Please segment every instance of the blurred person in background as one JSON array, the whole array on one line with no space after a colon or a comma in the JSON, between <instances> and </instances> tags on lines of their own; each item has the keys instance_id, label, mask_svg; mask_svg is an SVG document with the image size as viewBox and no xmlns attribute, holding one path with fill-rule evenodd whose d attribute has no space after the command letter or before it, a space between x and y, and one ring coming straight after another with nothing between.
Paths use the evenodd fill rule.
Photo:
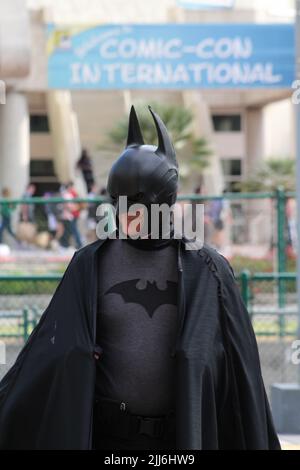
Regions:
<instances>
[{"instance_id":1,"label":"blurred person in background","mask_svg":"<svg viewBox=\"0 0 300 470\"><path fill-rule=\"evenodd\" d=\"M60 239L60 243L63 248L69 248L70 246L69 240L70 240L71 235L74 239L76 248L78 249L82 246L82 242L78 227L78 220L80 215L81 207L79 203L75 202L71 202L72 199L78 198L78 194L74 186L73 182L69 182L66 186L62 191L62 197L70 201L63 204L61 218L62 224L63 222L64 231Z\"/></svg>"},{"instance_id":2,"label":"blurred person in background","mask_svg":"<svg viewBox=\"0 0 300 470\"><path fill-rule=\"evenodd\" d=\"M87 212L87 240L90 242L94 241L97 239L96 232L96 223L97 225L96 211L99 204L98 202L93 202L93 201L98 195L98 190L96 184L93 184L89 193L88 194L88 199L91 201L88 203Z\"/></svg>"},{"instance_id":3,"label":"blurred person in background","mask_svg":"<svg viewBox=\"0 0 300 470\"><path fill-rule=\"evenodd\" d=\"M58 243L57 238L60 235L61 236L63 232L59 230L60 228L59 218L60 210L61 205L56 203L51 202L47 202L44 206L44 210L47 220L47 224L48 232L50 235L50 239L49 244L52 248L56 248ZM60 195L54 192L49 191L45 193L43 197L47 199L50 199L55 197L59 197Z\"/></svg>"},{"instance_id":4,"label":"blurred person in background","mask_svg":"<svg viewBox=\"0 0 300 470\"><path fill-rule=\"evenodd\" d=\"M204 205L204 239L207 244L211 241L213 229L213 225L211 219L209 210L210 208L210 201L208 200L202 199L199 201L193 201L192 206L196 206L199 203ZM194 190L194 194L197 195L202 196L206 194L206 190L203 184L203 182L201 185L197 185ZM194 229L196 222L195 215L195 211L194 207L193 208L193 229Z\"/></svg>"},{"instance_id":5,"label":"blurred person in background","mask_svg":"<svg viewBox=\"0 0 300 470\"><path fill-rule=\"evenodd\" d=\"M85 182L86 186L87 193L90 193L91 189L95 182L94 174L93 170L92 161L87 149L82 149L82 152L76 166L82 173L83 178Z\"/></svg>"},{"instance_id":6,"label":"blurred person in background","mask_svg":"<svg viewBox=\"0 0 300 470\"><path fill-rule=\"evenodd\" d=\"M11 216L16 207L16 205L8 201L1 204L0 205L0 213L1 217L0 222L0 244L2 243L3 239L3 235L5 231L16 241L18 242L18 239L16 235L11 226ZM11 193L9 189L10 188L3 188L2 193L2 198L7 199L11 198Z\"/></svg>"},{"instance_id":7,"label":"blurred person in background","mask_svg":"<svg viewBox=\"0 0 300 470\"><path fill-rule=\"evenodd\" d=\"M20 222L27 222L34 223L35 221L35 205L33 204L22 204L20 208ZM25 199L29 199L33 197L36 191L36 187L34 184L30 183L27 187L22 197L23 198Z\"/></svg>"},{"instance_id":8,"label":"blurred person in background","mask_svg":"<svg viewBox=\"0 0 300 470\"><path fill-rule=\"evenodd\" d=\"M214 247L224 254L224 252L229 250L230 240L230 229L232 221L232 216L231 214L230 201L222 196L221 198L215 199L211 201L209 209L214 231L213 232L211 242ZM223 194L225 194L227 190L223 190Z\"/></svg>"},{"instance_id":9,"label":"blurred person in background","mask_svg":"<svg viewBox=\"0 0 300 470\"><path fill-rule=\"evenodd\" d=\"M209 202L208 212L210 220L212 224L212 233L210 241L211 245L223 253L226 248L228 247L230 236L229 237L230 231L231 217L230 202L223 197L219 197L214 199ZM224 189L223 193L224 195L226 191Z\"/></svg>"}]
</instances>

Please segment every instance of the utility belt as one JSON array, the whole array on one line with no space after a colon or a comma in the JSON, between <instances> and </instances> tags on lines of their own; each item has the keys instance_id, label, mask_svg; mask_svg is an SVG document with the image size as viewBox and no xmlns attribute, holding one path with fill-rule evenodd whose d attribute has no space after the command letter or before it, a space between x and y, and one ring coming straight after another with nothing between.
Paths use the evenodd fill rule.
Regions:
<instances>
[{"instance_id":1,"label":"utility belt","mask_svg":"<svg viewBox=\"0 0 300 470\"><path fill-rule=\"evenodd\" d=\"M164 416L154 417L150 417L131 414L124 402L120 402L105 398L99 398L95 400L94 417L94 427L96 435L100 437L102 435L126 439L130 438L134 439L142 435L147 436L151 438L165 440L175 439L175 413L173 410Z\"/></svg>"}]
</instances>

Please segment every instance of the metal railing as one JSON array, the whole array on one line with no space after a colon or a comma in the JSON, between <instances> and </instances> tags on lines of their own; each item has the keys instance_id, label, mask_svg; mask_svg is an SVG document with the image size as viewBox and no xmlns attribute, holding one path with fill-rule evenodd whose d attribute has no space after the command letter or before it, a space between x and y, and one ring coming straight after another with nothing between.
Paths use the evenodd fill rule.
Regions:
<instances>
[{"instance_id":1,"label":"metal railing","mask_svg":"<svg viewBox=\"0 0 300 470\"><path fill-rule=\"evenodd\" d=\"M247 270L243 270L239 277L241 292L243 299L248 311L257 336L279 336L280 338L288 336L292 337L296 337L297 333L298 315L298 308L296 294L296 284L297 278L296 273L284 272L286 273L256 273L252 274ZM282 292L279 286L284 289L285 295L285 302L282 306ZM260 327L257 326L260 321Z\"/></svg>"},{"instance_id":2,"label":"metal railing","mask_svg":"<svg viewBox=\"0 0 300 470\"><path fill-rule=\"evenodd\" d=\"M237 278L241 291L242 297L247 308L257 336L272 336L276 337L295 336L297 327L296 282L296 273L251 273L245 269ZM41 316L62 277L59 273L50 275L0 275L0 293L1 305L5 307L0 309L0 338L22 338L25 342ZM278 293L278 280L285 284L286 302L282 307Z\"/></svg>"},{"instance_id":3,"label":"metal railing","mask_svg":"<svg viewBox=\"0 0 300 470\"><path fill-rule=\"evenodd\" d=\"M269 246L270 260L270 266L265 270L258 266L259 271L272 271L283 275L276 278L278 293L277 302L279 307L284 307L286 303L286 283L283 276L286 271L295 271L295 263L291 267L287 261L287 248L290 242L288 234L288 224L286 206L288 200L295 198L295 193L287 192L280 188L273 192L245 193L227 193L220 195L179 194L178 202L199 202L204 204L210 217L209 207L212 202L221 200L229 203L232 214L230 221L224 220L225 230L228 235L224 244L237 246L241 247L248 244L254 247L260 242L251 238L251 228L255 236L261 236L265 246ZM96 239L95 226L97 222L96 209L98 205L109 200L104 196L96 196L92 198L76 198L69 200L59 197L35 197L19 199L0 199L0 243L4 235L9 245L19 247L9 234L7 223L3 229L3 222L5 214L9 213L10 223L15 234L22 225L23 209L27 207L33 208L30 212L32 219L30 224L33 231L31 240L26 240L25 247L37 245L39 250L50 251L55 247L64 248L74 245L78 249L78 233L80 238L80 244L85 244ZM78 205L78 214L81 214L75 224L71 224L69 220L65 220L64 208L68 202ZM205 230L206 241L214 243L214 222L206 224L209 230ZM19 252L17 248L14 255L17 259ZM266 230L265 238L259 233ZM241 265L238 271L248 267ZM258 267L254 267L252 271L256 271Z\"/></svg>"},{"instance_id":4,"label":"metal railing","mask_svg":"<svg viewBox=\"0 0 300 470\"><path fill-rule=\"evenodd\" d=\"M261 231L266 231L264 243L269 243L270 249L274 249L274 260L273 271L285 272L287 267L286 249L289 242L287 235L287 221L286 204L288 200L295 198L295 193L286 192L279 187L276 191L270 192L248 193L227 193L220 195L181 194L177 197L179 202L202 202L207 207L214 201L226 201L230 204L232 212L231 222L225 221L229 228L229 243L243 244L249 242L249 227L254 226L253 232L256 232L256 239ZM82 217L78 217L79 226L78 231L82 237L82 244L89 242L88 220L96 221L96 206L108 200L103 195L92 198L77 198L69 200L59 197L34 197L23 199L0 199L0 244L1 242L1 214L7 209L11 211L11 224L16 232L22 218L22 208L31 206L33 221L37 234L50 234L49 240L56 238L63 246L70 243L63 234L75 236L74 226L65 220L64 209L67 203L78 204L78 212L82 212ZM280 280L279 283L281 304L284 304L284 289ZM51 220L56 222L57 230L49 226L49 215L53 216ZM45 248L49 248L51 244L46 244ZM267 206L262 207L263 203ZM268 227L262 225L270 225Z\"/></svg>"},{"instance_id":5,"label":"metal railing","mask_svg":"<svg viewBox=\"0 0 300 470\"><path fill-rule=\"evenodd\" d=\"M257 337L261 360L262 370L267 390L273 382L294 382L297 378L297 368L286 359L291 350L291 343L296 336L297 326L297 315L295 301L295 291L296 277L295 273L259 273L253 274L245 271L237 277L243 298L248 309L254 328ZM0 275L0 340L5 341L7 359L6 364L0 367L0 379L14 362L19 352L47 307L62 275L34 276ZM285 292L285 307L280 307L278 299L278 282L279 278L284 284Z\"/></svg>"},{"instance_id":6,"label":"metal railing","mask_svg":"<svg viewBox=\"0 0 300 470\"><path fill-rule=\"evenodd\" d=\"M62 277L59 273L51 275L0 275L0 339L15 340L21 340L21 343L25 343L34 328L37 324L43 312L46 308L58 284Z\"/></svg>"}]
</instances>

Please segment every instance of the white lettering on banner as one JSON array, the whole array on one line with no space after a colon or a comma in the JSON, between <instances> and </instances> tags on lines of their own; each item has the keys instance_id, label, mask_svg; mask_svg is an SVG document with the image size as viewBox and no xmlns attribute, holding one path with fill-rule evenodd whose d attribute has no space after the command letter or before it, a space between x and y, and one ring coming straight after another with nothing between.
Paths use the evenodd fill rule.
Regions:
<instances>
[{"instance_id":1,"label":"white lettering on banner","mask_svg":"<svg viewBox=\"0 0 300 470\"><path fill-rule=\"evenodd\" d=\"M101 82L101 66L98 64L73 63L71 66L71 83L74 85L87 84L91 83L92 84L96 84Z\"/></svg>"},{"instance_id":2,"label":"white lettering on banner","mask_svg":"<svg viewBox=\"0 0 300 470\"><path fill-rule=\"evenodd\" d=\"M161 58L170 59L177 59L182 57L182 43L180 39L174 38L168 41L151 39L149 40L137 40L132 38L128 38L120 40L112 38L100 45L99 50L100 56L104 59L112 60L115 59L131 59L135 58L152 59L157 59Z\"/></svg>"},{"instance_id":3,"label":"white lettering on banner","mask_svg":"<svg viewBox=\"0 0 300 470\"><path fill-rule=\"evenodd\" d=\"M100 67L95 64L91 66L86 64L83 64L82 69L83 82L86 83L99 83L101 79L101 76Z\"/></svg>"},{"instance_id":4,"label":"white lettering on banner","mask_svg":"<svg viewBox=\"0 0 300 470\"><path fill-rule=\"evenodd\" d=\"M104 42L107 38L120 36L120 34L130 32L132 28L125 26L120 26L122 27L117 27L112 30L106 31L91 37L85 42L79 46L74 49L74 51L75 55L81 58L85 56L93 49L99 44Z\"/></svg>"},{"instance_id":5,"label":"white lettering on banner","mask_svg":"<svg viewBox=\"0 0 300 470\"><path fill-rule=\"evenodd\" d=\"M205 64L190 64L194 66L191 70L195 69L194 80L197 84L201 82L203 78L198 74L204 70L206 74L206 79L208 83L225 84L231 83L234 84L241 84L245 85L254 83L269 84L279 83L283 77L280 74L274 75L273 70L273 64L269 63L256 63L252 64L246 63L232 63L234 64L222 63L215 66L209 63ZM203 67L195 67L198 65L203 65Z\"/></svg>"},{"instance_id":6,"label":"white lettering on banner","mask_svg":"<svg viewBox=\"0 0 300 470\"><path fill-rule=\"evenodd\" d=\"M71 64L71 83L74 84L78 84L82 83L81 76L81 63L75 63Z\"/></svg>"},{"instance_id":7,"label":"white lettering on banner","mask_svg":"<svg viewBox=\"0 0 300 470\"><path fill-rule=\"evenodd\" d=\"M235 58L246 59L251 57L253 53L253 46L252 42L250 38L245 37L243 41L242 38L236 38L235 40L235 44L234 48L235 52Z\"/></svg>"},{"instance_id":8,"label":"white lettering on banner","mask_svg":"<svg viewBox=\"0 0 300 470\"><path fill-rule=\"evenodd\" d=\"M125 64L125 66L122 65L121 68L121 81L127 84L132 84L138 82L136 81L135 70L135 65L133 64Z\"/></svg>"},{"instance_id":9,"label":"white lettering on banner","mask_svg":"<svg viewBox=\"0 0 300 470\"><path fill-rule=\"evenodd\" d=\"M253 50L252 42L250 38L242 38L238 37L233 39L225 37L217 40L213 38L207 38L202 41L198 43L194 51L190 48L189 52L194 52L199 58L206 59L212 59L216 58L223 59L227 59L231 57L236 59L241 58L245 59L251 57Z\"/></svg>"},{"instance_id":10,"label":"white lettering on banner","mask_svg":"<svg viewBox=\"0 0 300 470\"><path fill-rule=\"evenodd\" d=\"M156 50L156 44L155 40L148 40L150 41L141 40L139 46L139 57L150 59L156 58L157 55Z\"/></svg>"},{"instance_id":11,"label":"white lettering on banner","mask_svg":"<svg viewBox=\"0 0 300 470\"><path fill-rule=\"evenodd\" d=\"M144 83L149 84L154 83L153 76L154 75L152 71L153 71L153 67L149 64L140 64L137 68L137 83Z\"/></svg>"},{"instance_id":12,"label":"white lettering on banner","mask_svg":"<svg viewBox=\"0 0 300 470\"><path fill-rule=\"evenodd\" d=\"M100 51L100 56L105 59L114 59L118 58L117 55L116 47L118 43L118 40L116 39L111 39L111 40L104 42L101 46L100 44L99 53Z\"/></svg>"},{"instance_id":13,"label":"white lettering on banner","mask_svg":"<svg viewBox=\"0 0 300 470\"><path fill-rule=\"evenodd\" d=\"M136 40L132 39L124 39L124 40L120 42L119 46L118 51L119 56L123 59L130 59L136 57L137 53L137 44Z\"/></svg>"},{"instance_id":14,"label":"white lettering on banner","mask_svg":"<svg viewBox=\"0 0 300 470\"><path fill-rule=\"evenodd\" d=\"M253 51L253 47L251 39L246 37L244 38L239 37L233 38L224 37L219 39L207 38L195 45L183 46L182 42L179 38L175 38L165 41L161 39L151 39L147 40L143 39L139 40L132 38L119 39L114 37L104 41L99 47L99 53L102 58L108 60L119 59L117 60L138 58L143 59L180 59L186 54L193 54L202 59L213 59L217 58L222 60L231 58L238 59L246 59L252 56Z\"/></svg>"},{"instance_id":15,"label":"white lettering on banner","mask_svg":"<svg viewBox=\"0 0 300 470\"><path fill-rule=\"evenodd\" d=\"M103 71L106 72L107 72L107 78L108 82L112 84L115 83L116 79L116 73L119 68L120 70L120 64L118 63L114 63L110 64L104 64L103 67Z\"/></svg>"},{"instance_id":16,"label":"white lettering on banner","mask_svg":"<svg viewBox=\"0 0 300 470\"><path fill-rule=\"evenodd\" d=\"M177 39L172 39L166 44L165 49L166 58L171 59L176 59L181 57L180 48L182 47L182 43L181 40Z\"/></svg>"},{"instance_id":17,"label":"white lettering on banner","mask_svg":"<svg viewBox=\"0 0 300 470\"><path fill-rule=\"evenodd\" d=\"M145 63L135 63L121 63L103 64L95 63L91 64L83 63L73 63L71 66L71 76L72 84L76 85L85 84L95 84L105 82L111 85L115 85L120 83L126 85L138 84L153 85L166 84L175 85L179 83L189 84L190 83L200 84L204 83L221 85L230 84L235 84L248 85L253 83L264 84L274 84L278 83L283 79L280 74L274 74L272 63L241 63L237 62L231 63L223 62L215 65L208 62L198 63L191 63L187 65L182 63L177 64L167 63L163 64L158 62L153 64Z\"/></svg>"},{"instance_id":18,"label":"white lettering on banner","mask_svg":"<svg viewBox=\"0 0 300 470\"><path fill-rule=\"evenodd\" d=\"M211 38L207 38L199 43L196 47L195 54L200 58L206 59L213 58L213 50L214 40Z\"/></svg>"},{"instance_id":19,"label":"white lettering on banner","mask_svg":"<svg viewBox=\"0 0 300 470\"><path fill-rule=\"evenodd\" d=\"M162 64L155 64L154 69L155 83L160 84L167 84L172 82L172 76L173 70L172 72L172 67L164 68L160 65Z\"/></svg>"},{"instance_id":20,"label":"white lettering on banner","mask_svg":"<svg viewBox=\"0 0 300 470\"><path fill-rule=\"evenodd\" d=\"M188 83L190 80L188 72L184 64L177 64L179 65L175 68L173 78L173 83L183 82L184 83Z\"/></svg>"}]
</instances>

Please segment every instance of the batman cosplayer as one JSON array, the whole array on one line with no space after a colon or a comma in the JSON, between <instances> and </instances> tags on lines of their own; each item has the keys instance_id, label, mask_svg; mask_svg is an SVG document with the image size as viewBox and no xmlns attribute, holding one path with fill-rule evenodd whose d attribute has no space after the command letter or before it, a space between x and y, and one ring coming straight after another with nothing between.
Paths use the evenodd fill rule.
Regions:
<instances>
[{"instance_id":1,"label":"batman cosplayer","mask_svg":"<svg viewBox=\"0 0 300 470\"><path fill-rule=\"evenodd\" d=\"M163 227L157 240L152 237L98 240L75 253L50 303L13 366L0 383L0 449L200 449L280 449L262 379L256 339L229 263L213 249L205 245L188 251L186 238L164 238ZM118 210L119 196L126 196L131 203L141 203L148 207L155 203L171 205L176 201L178 170L174 150L166 129L159 116L150 109L158 134L158 147L145 146L135 111L131 109L126 149L113 165L108 180L108 192L114 203L119 221L126 232L129 215Z\"/></svg>"}]
</instances>

